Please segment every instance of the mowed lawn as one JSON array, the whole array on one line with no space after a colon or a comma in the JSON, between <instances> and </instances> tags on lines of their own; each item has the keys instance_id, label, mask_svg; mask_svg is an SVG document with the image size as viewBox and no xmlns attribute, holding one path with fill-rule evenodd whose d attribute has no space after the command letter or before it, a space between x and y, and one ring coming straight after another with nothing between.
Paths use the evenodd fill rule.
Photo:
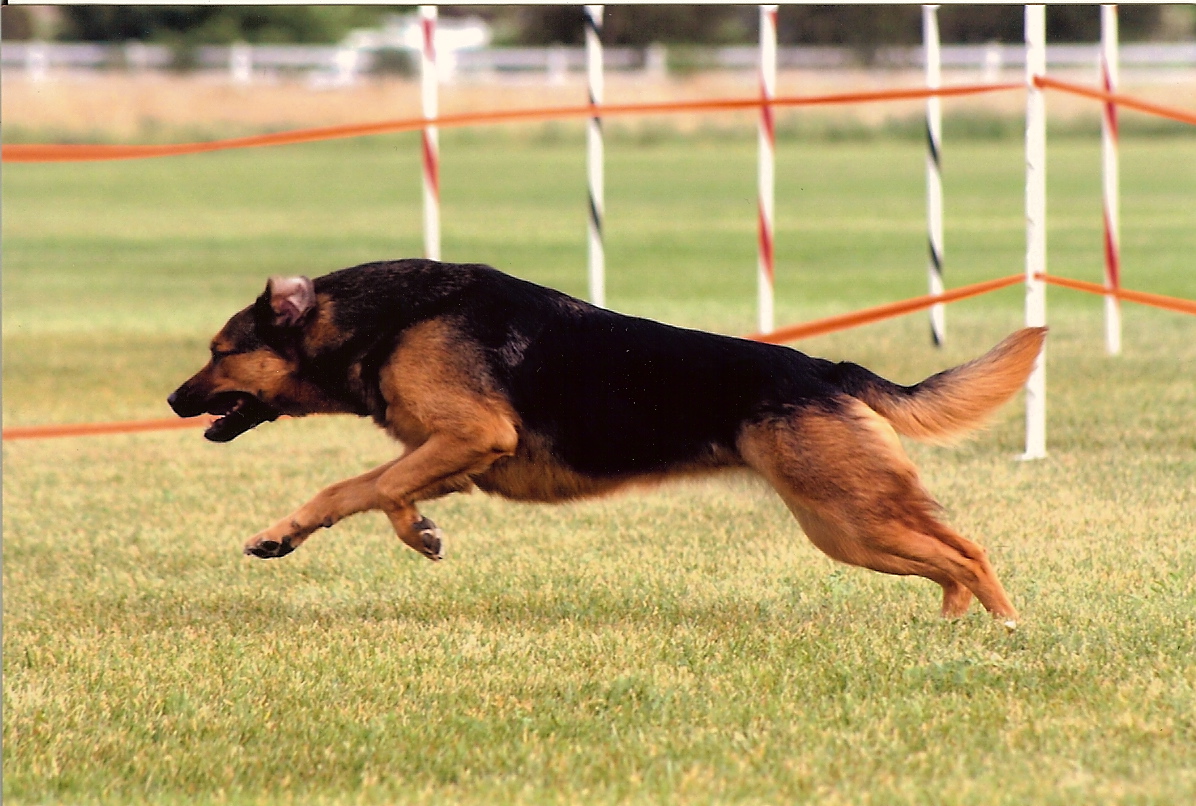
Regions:
<instances>
[{"instance_id":1,"label":"mowed lawn","mask_svg":"<svg viewBox=\"0 0 1196 806\"><path fill-rule=\"evenodd\" d=\"M241 556L240 542L330 483L393 457L396 448L368 423L340 417L271 423L220 447L193 431L3 443L3 795L6 803L1126 803L1196 802L1196 317L1126 305L1124 355L1104 356L1099 298L1050 289L1048 459L1022 463L1022 402L1004 408L990 429L952 449L907 444L954 526L984 543L1023 620L1011 633L977 610L955 623L938 619L938 586L836 565L812 547L777 498L750 476L712 477L557 507L517 505L474 494L428 503L422 509L446 530L448 559L433 565L401 545L380 515L361 515L317 536L291 557L266 563ZM3 409L5 426L168 417L165 396L205 360L208 338L275 273L320 273L367 260L421 253L418 140L397 137L134 162L78 165L5 165L3 177ZM755 329L755 144L749 138L614 138L607 148L608 304L620 310L734 334ZM925 292L924 158L921 143L880 139L864 142L782 142L778 158L778 323L791 323ZM572 128L550 138L483 132L443 136L444 258L480 262L585 295L585 150ZM1124 284L1136 289L1196 299L1196 137L1126 138L1122 160ZM1021 272L1024 263L1023 158L1019 141L948 142L944 156L948 286ZM947 347L931 348L924 314L795 344L807 352L860 362L906 384L979 353L1021 324L1019 287L949 307ZM1099 147L1075 137L1052 142L1048 155L1050 271L1097 282L1101 275Z\"/></svg>"}]
</instances>

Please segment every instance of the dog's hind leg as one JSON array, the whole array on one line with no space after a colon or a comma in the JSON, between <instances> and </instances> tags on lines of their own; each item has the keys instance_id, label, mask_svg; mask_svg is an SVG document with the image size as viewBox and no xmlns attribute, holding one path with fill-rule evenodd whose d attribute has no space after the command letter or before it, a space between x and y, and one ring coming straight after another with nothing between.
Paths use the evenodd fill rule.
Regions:
<instances>
[{"instance_id":1,"label":"dog's hind leg","mask_svg":"<svg viewBox=\"0 0 1196 806\"><path fill-rule=\"evenodd\" d=\"M921 528L903 522L902 518L875 518L869 515L862 517L838 505L821 506L807 502L789 505L813 543L830 556L841 561L894 575L918 575L938 583L943 589L942 616L955 617L965 614L974 592L993 616L1015 623L1017 615L995 575L983 549L940 524L924 524Z\"/></svg>"},{"instance_id":2,"label":"dog's hind leg","mask_svg":"<svg viewBox=\"0 0 1196 806\"><path fill-rule=\"evenodd\" d=\"M809 409L747 428L739 438L742 457L776 488L813 543L834 559L890 574L924 576L943 588L942 614L951 617L964 614L973 594L995 616L1011 622L1017 617L982 548L942 524L936 517L937 505L924 489L890 425L862 403L845 397L829 409Z\"/></svg>"}]
</instances>

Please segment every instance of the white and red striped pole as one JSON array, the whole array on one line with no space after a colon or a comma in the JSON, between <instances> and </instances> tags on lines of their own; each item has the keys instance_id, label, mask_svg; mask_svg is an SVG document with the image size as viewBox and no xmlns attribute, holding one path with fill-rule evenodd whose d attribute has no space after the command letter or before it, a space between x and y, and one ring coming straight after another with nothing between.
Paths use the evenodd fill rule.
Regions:
<instances>
[{"instance_id":1,"label":"white and red striped pole","mask_svg":"<svg viewBox=\"0 0 1196 806\"><path fill-rule=\"evenodd\" d=\"M1103 174L1105 287L1111 291L1120 289L1119 198L1118 124L1116 103L1106 101L1102 116L1102 148ZM1118 17L1116 5L1101 5L1101 20L1100 77L1103 88L1109 93L1116 93L1118 82ZM1118 355L1121 351L1121 323L1119 299L1111 293L1105 296L1105 322L1106 350L1109 355Z\"/></svg>"},{"instance_id":2,"label":"white and red striped pole","mask_svg":"<svg viewBox=\"0 0 1196 806\"><path fill-rule=\"evenodd\" d=\"M1045 99L1042 89L1036 85L1035 79L1046 72L1046 30L1044 5L1025 5L1025 37L1026 49L1025 78L1027 87L1026 116L1026 206L1025 323L1029 327L1046 326L1046 300L1044 276L1046 272L1046 128ZM1046 389L1045 347L1038 357L1026 385L1026 449L1021 458L1028 460L1044 458L1046 454Z\"/></svg>"},{"instance_id":3,"label":"white and red striped pole","mask_svg":"<svg viewBox=\"0 0 1196 806\"><path fill-rule=\"evenodd\" d=\"M424 247L425 257L432 260L441 259L438 127L428 124L422 131L423 193L424 217ZM422 111L425 120L435 119L438 114L438 83L435 36L438 11L437 6L420 5L420 17L422 33L421 82Z\"/></svg>"},{"instance_id":4,"label":"white and red striped pole","mask_svg":"<svg viewBox=\"0 0 1196 806\"><path fill-rule=\"evenodd\" d=\"M774 108L769 102L775 98L776 89L777 37L777 21L778 5L760 5L760 81L762 104L759 126L758 150L758 328L761 333L771 332L775 326L774 303L774 284L775 272L774 249L775 153L775 121Z\"/></svg>"},{"instance_id":5,"label":"white and red striped pole","mask_svg":"<svg viewBox=\"0 0 1196 806\"><path fill-rule=\"evenodd\" d=\"M942 123L941 100L937 95L927 98L927 213L929 250L928 273L929 294L942 294L944 290L943 269L943 196L941 170ZM937 15L938 5L922 5L926 81L928 89L941 88L941 60L940 39ZM941 347L945 338L945 305L938 303L929 309L932 343Z\"/></svg>"},{"instance_id":6,"label":"white and red striped pole","mask_svg":"<svg viewBox=\"0 0 1196 806\"><path fill-rule=\"evenodd\" d=\"M596 305L605 307L605 267L603 233L604 201L604 145L601 118L598 109L603 102L604 89L601 35L604 5L585 5L585 33L589 103L591 111L587 129L587 169L589 198L588 251L588 269L590 300Z\"/></svg>"}]
</instances>

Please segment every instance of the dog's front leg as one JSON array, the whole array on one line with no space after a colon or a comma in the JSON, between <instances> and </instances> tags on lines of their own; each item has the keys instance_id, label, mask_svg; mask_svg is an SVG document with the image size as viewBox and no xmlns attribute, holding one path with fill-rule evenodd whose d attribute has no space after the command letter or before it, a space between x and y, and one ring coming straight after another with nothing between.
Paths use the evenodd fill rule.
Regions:
<instances>
[{"instance_id":1,"label":"dog's front leg","mask_svg":"<svg viewBox=\"0 0 1196 806\"><path fill-rule=\"evenodd\" d=\"M326 528L351 515L364 511L381 508L381 503L377 491L377 479L401 460L397 458L358 476L330 485L297 511L249 539L244 546L245 554L263 558L281 557L290 553L319 528Z\"/></svg>"},{"instance_id":2,"label":"dog's front leg","mask_svg":"<svg viewBox=\"0 0 1196 806\"><path fill-rule=\"evenodd\" d=\"M439 434L432 437L410 453L356 477L331 485L294 513L254 536L244 546L244 553L261 558L282 557L292 552L317 529L329 527L346 517L363 511L380 509L385 512L399 537L410 547L433 560L443 558L443 537L437 525L417 512L414 503L470 488L470 477L486 470L495 460L513 451L513 440L510 448L493 440Z\"/></svg>"},{"instance_id":3,"label":"dog's front leg","mask_svg":"<svg viewBox=\"0 0 1196 806\"><path fill-rule=\"evenodd\" d=\"M400 539L410 547L430 559L443 559L443 536L439 528L416 510L415 502L437 497L453 491L467 489L472 485L471 478L487 469L495 460L514 451L514 432L512 428L510 441L481 438L481 435L464 436L445 433L435 434L418 448L379 475L376 485L383 509Z\"/></svg>"}]
</instances>

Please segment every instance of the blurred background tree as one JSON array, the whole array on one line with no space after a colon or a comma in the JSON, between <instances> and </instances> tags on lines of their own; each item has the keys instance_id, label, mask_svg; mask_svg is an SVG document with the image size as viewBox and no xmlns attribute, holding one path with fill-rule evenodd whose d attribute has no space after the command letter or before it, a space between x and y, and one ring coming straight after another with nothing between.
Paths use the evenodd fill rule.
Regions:
<instances>
[{"instance_id":1,"label":"blurred background tree","mask_svg":"<svg viewBox=\"0 0 1196 806\"><path fill-rule=\"evenodd\" d=\"M614 45L681 44L752 44L758 36L758 6L745 5L607 5L604 17L604 42ZM839 45L867 50L884 45L915 45L921 43L921 8L916 5L826 5L780 4L777 34L780 44ZM944 43L1022 42L1024 11L1021 5L945 5L940 8L940 28ZM473 9L494 21L516 17L514 45L581 44L584 12L581 6L526 6ZM1121 38L1127 41L1158 39L1190 39L1196 36L1196 6L1122 5L1119 12ZM1048 37L1051 41L1072 42L1095 41L1099 38L1099 5L1065 5L1047 7Z\"/></svg>"},{"instance_id":2,"label":"blurred background tree","mask_svg":"<svg viewBox=\"0 0 1196 806\"><path fill-rule=\"evenodd\" d=\"M256 43L334 43L354 28L378 26L387 15L412 13L416 6L100 6L3 6L1 30L6 39L50 38L73 41L142 41L184 45L225 44L236 41ZM667 44L752 44L757 37L758 9L751 5L607 5L604 20L604 41L611 45L643 46L656 42ZM777 31L781 44L838 45L868 53L884 45L916 45L922 40L919 5L781 5ZM583 40L583 8L578 5L440 6L442 16L482 16L494 27L496 45L580 44ZM1017 5L944 5L939 11L942 40L947 43L1022 42L1023 8ZM1196 5L1121 5L1120 26L1123 41L1196 39ZM1100 33L1097 5L1054 5L1047 8L1048 39L1058 42L1096 41Z\"/></svg>"},{"instance_id":3,"label":"blurred background tree","mask_svg":"<svg viewBox=\"0 0 1196 806\"><path fill-rule=\"evenodd\" d=\"M728 44L745 43L755 38L757 29L756 7L723 5L608 5L605 9L603 23L603 41L610 46L644 46L655 43L672 44ZM582 6L526 6L518 9L517 45L582 44L584 35L584 10Z\"/></svg>"},{"instance_id":4,"label":"blurred background tree","mask_svg":"<svg viewBox=\"0 0 1196 806\"><path fill-rule=\"evenodd\" d=\"M116 41L139 40L153 42L193 44L224 44L237 41L256 43L329 43L339 41L353 28L377 25L386 14L396 13L396 9L361 6L111 6L63 6L63 21L57 39L91 41Z\"/></svg>"}]
</instances>

